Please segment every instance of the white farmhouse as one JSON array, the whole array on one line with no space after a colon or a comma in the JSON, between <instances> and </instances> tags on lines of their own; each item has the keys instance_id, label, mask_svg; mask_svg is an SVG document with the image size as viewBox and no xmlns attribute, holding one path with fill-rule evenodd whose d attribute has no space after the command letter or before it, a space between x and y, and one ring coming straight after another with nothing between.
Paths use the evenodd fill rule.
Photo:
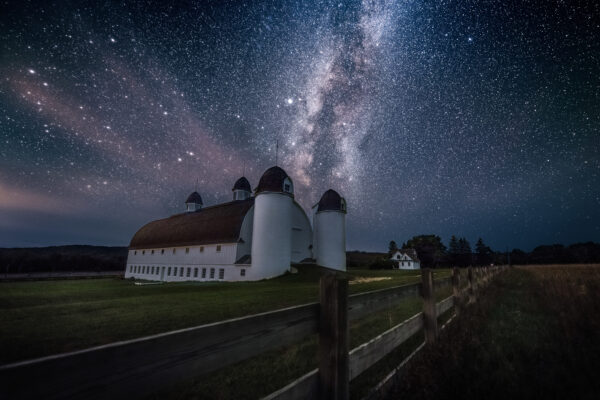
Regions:
<instances>
[{"instance_id":1,"label":"white farmhouse","mask_svg":"<svg viewBox=\"0 0 600 400\"><path fill-rule=\"evenodd\" d=\"M233 185L233 201L204 208L200 194L193 192L186 201L186 212L148 223L137 231L130 242L125 277L164 281L251 281L274 277L289 272L293 263L312 263L338 270L346 270L345 227L346 201L336 192L328 189L314 208L311 222L302 208L295 200L293 182L284 170L276 166L267 170L262 176L253 196L250 184L244 176Z\"/></svg>"},{"instance_id":2,"label":"white farmhouse","mask_svg":"<svg viewBox=\"0 0 600 400\"><path fill-rule=\"evenodd\" d=\"M420 260L418 259L417 252L413 249L404 249L398 250L392 254L391 259L394 263L394 269L420 269Z\"/></svg>"}]
</instances>

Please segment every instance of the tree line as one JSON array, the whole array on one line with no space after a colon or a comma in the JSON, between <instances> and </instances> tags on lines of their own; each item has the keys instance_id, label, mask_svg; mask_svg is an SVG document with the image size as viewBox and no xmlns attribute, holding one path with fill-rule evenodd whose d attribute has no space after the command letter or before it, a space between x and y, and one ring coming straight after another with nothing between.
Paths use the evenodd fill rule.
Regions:
<instances>
[{"instance_id":1,"label":"tree line","mask_svg":"<svg viewBox=\"0 0 600 400\"><path fill-rule=\"evenodd\" d=\"M536 264L600 263L600 243L589 242L583 243L578 243L567 246L560 244L538 246L530 252L526 252L519 249L514 249L510 251L494 251L479 237L473 248L468 240L464 237L451 236L447 246L443 243L441 238L436 235L418 235L405 242L399 247L394 240L390 241L388 248L388 257L381 257L371 263L370 267L375 269L384 268L392 268L393 264L389 257L398 250L411 248L416 250L421 263L421 268L483 266L494 264L517 264L521 265Z\"/></svg>"}]
</instances>

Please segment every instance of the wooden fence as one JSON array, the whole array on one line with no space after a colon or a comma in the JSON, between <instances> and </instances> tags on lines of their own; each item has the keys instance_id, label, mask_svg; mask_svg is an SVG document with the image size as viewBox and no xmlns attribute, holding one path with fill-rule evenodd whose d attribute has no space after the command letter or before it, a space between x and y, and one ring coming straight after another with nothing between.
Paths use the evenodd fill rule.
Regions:
<instances>
[{"instance_id":1,"label":"wooden fence","mask_svg":"<svg viewBox=\"0 0 600 400\"><path fill-rule=\"evenodd\" d=\"M435 341L438 334L437 317L454 306L461 306L465 290L469 301L474 301L476 292L504 267L468 268L466 288L461 289L459 270L455 268L452 277L434 281L432 270L422 269L422 282L348 296L348 280L334 273L324 275L320 282L320 302L302 305L101 346L83 350L0 366L0 399L133 398L143 397L183 380L188 380L260 354L266 351L294 343L312 334L319 334L319 367L265 398L268 399L301 399L305 398L348 399L349 382L420 330L424 330L427 343ZM423 295L423 311L349 352L348 323L372 313L392 307L408 297L413 297ZM434 288L453 286L453 295L436 304L434 298ZM386 387L384 381L375 389L382 390Z\"/></svg>"}]
</instances>

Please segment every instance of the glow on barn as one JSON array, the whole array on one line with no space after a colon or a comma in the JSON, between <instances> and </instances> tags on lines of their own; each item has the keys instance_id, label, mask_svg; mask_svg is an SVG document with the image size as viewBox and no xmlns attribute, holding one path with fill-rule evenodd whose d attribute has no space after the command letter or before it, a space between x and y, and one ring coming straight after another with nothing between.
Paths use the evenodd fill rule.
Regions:
<instances>
[{"instance_id":1,"label":"glow on barn","mask_svg":"<svg viewBox=\"0 0 600 400\"><path fill-rule=\"evenodd\" d=\"M326 191L312 210L312 222L295 199L293 181L281 167L274 166L264 172L253 194L249 181L244 177L237 180L232 189L233 201L205 207L199 193L195 191L185 201L186 212L148 223L137 231L130 242L125 277L161 281L252 281L279 276L290 270L293 264L310 263L338 270L346 270L345 228L346 200L333 190Z\"/></svg>"}]
</instances>

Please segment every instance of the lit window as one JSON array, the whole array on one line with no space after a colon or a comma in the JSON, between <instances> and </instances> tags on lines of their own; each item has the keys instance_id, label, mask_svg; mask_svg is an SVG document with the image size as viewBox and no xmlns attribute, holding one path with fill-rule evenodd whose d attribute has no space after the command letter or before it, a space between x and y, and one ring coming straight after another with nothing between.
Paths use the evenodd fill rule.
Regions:
<instances>
[{"instance_id":1,"label":"lit window","mask_svg":"<svg viewBox=\"0 0 600 400\"><path fill-rule=\"evenodd\" d=\"M222 269L219 269L219 279L222 279L220 280L224 279L224 269L220 268Z\"/></svg>"},{"instance_id":2,"label":"lit window","mask_svg":"<svg viewBox=\"0 0 600 400\"><path fill-rule=\"evenodd\" d=\"M194 271L194 278L197 278L198 276L198 268L195 268Z\"/></svg>"},{"instance_id":3,"label":"lit window","mask_svg":"<svg viewBox=\"0 0 600 400\"><path fill-rule=\"evenodd\" d=\"M217 245L216 247L216 251L219 252L221 252L221 245Z\"/></svg>"},{"instance_id":4,"label":"lit window","mask_svg":"<svg viewBox=\"0 0 600 400\"><path fill-rule=\"evenodd\" d=\"M210 271L210 279L214 279L215 273L215 268L211 268Z\"/></svg>"},{"instance_id":5,"label":"lit window","mask_svg":"<svg viewBox=\"0 0 600 400\"><path fill-rule=\"evenodd\" d=\"M206 268L202 268L202 276L201 276L203 279L206 278Z\"/></svg>"},{"instance_id":6,"label":"lit window","mask_svg":"<svg viewBox=\"0 0 600 400\"><path fill-rule=\"evenodd\" d=\"M240 276L245 276L245 275L246 270L245 269L241 269L240 272Z\"/></svg>"}]
</instances>

